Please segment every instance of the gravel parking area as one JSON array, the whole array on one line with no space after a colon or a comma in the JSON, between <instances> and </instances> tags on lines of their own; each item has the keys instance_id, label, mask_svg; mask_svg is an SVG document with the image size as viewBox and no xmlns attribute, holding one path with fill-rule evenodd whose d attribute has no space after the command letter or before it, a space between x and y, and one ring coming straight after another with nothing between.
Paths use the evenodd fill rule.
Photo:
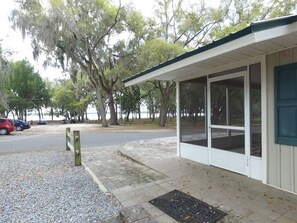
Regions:
<instances>
[{"instance_id":1,"label":"gravel parking area","mask_svg":"<svg viewBox=\"0 0 297 223\"><path fill-rule=\"evenodd\" d=\"M5 155L0 155L0 222L28 222L32 223L37 222L100 222L105 219L112 217L118 214L120 207L120 203L112 196L102 192L85 169L81 166L76 168L73 163L73 153L64 151L55 151L51 152L33 152Z\"/></svg>"}]
</instances>

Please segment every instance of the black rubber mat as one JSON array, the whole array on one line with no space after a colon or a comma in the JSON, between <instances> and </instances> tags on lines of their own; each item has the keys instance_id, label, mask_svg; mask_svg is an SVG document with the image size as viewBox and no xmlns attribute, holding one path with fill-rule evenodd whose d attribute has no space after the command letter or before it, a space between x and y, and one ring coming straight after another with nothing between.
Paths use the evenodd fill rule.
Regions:
<instances>
[{"instance_id":1,"label":"black rubber mat","mask_svg":"<svg viewBox=\"0 0 297 223\"><path fill-rule=\"evenodd\" d=\"M177 190L175 190L156 198L150 201L149 202L173 218L179 222L184 223L214 223L226 215L226 213L195 198L191 196L181 192Z\"/></svg>"}]
</instances>

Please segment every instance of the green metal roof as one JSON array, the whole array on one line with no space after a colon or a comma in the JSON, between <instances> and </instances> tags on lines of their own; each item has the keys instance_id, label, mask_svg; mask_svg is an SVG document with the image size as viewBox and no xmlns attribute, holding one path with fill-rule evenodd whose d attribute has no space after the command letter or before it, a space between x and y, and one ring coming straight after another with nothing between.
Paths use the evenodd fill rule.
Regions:
<instances>
[{"instance_id":1,"label":"green metal roof","mask_svg":"<svg viewBox=\"0 0 297 223\"><path fill-rule=\"evenodd\" d=\"M277 18L276 19L266 20L254 23L252 23L247 27L242 30L220 39L209 44L186 53L167 61L151 68L130 77L124 80L123 82L126 83L135 79L162 68L180 61L190 57L196 55L214 48L227 43L245 36L249 34L254 33L265 30L281 26L288 25L297 21L297 15L292 15L294 16L289 16Z\"/></svg>"}]
</instances>

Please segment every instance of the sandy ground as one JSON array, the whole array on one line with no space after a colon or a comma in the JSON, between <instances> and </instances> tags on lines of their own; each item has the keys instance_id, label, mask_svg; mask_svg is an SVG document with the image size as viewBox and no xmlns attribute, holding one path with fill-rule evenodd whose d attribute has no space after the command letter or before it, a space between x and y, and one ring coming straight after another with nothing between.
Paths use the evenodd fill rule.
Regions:
<instances>
[{"instance_id":1,"label":"sandy ground","mask_svg":"<svg viewBox=\"0 0 297 223\"><path fill-rule=\"evenodd\" d=\"M127 125L111 126L107 128L102 127L100 124L81 123L71 124L70 124L48 123L50 124L44 125L39 125L33 124L30 129L27 129L23 131L15 131L10 134L19 135L37 135L46 133L47 134L58 134L65 133L66 127L70 127L72 131L77 130L86 132L90 131L91 132L105 132L110 131L123 132L121 131L130 132L142 132L171 131L175 129L173 127L167 128L163 128L153 125Z\"/></svg>"}]
</instances>

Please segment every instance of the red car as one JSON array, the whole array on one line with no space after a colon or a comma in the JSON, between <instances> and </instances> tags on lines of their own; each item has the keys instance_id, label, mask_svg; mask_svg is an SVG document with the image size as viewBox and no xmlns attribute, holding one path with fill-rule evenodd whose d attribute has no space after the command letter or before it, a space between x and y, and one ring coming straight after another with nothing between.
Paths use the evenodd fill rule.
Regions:
<instances>
[{"instance_id":1,"label":"red car","mask_svg":"<svg viewBox=\"0 0 297 223\"><path fill-rule=\"evenodd\" d=\"M9 119L5 118L0 118L0 135L5 135L11 133L13 130L14 132L14 125Z\"/></svg>"}]
</instances>

